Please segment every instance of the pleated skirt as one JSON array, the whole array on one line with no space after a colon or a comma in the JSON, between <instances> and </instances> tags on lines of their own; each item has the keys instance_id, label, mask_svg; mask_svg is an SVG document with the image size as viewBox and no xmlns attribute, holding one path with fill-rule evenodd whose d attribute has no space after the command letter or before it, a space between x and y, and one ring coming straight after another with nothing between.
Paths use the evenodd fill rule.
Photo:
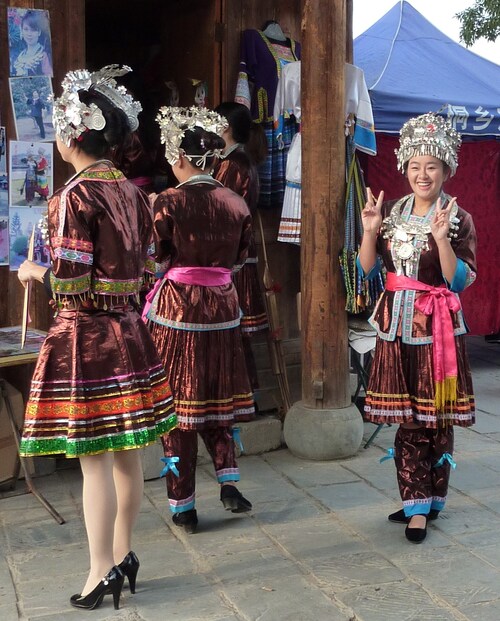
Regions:
<instances>
[{"instance_id":1,"label":"pleated skirt","mask_svg":"<svg viewBox=\"0 0 500 621\"><path fill-rule=\"evenodd\" d=\"M265 161L258 169L260 188L258 207L266 209L282 207L284 197L287 160L288 153L293 137L297 131L297 125L293 119L285 119L281 142L278 142L277 136L277 132L272 121L268 122L262 124L266 136L268 147L268 155Z\"/></svg>"},{"instance_id":2,"label":"pleated skirt","mask_svg":"<svg viewBox=\"0 0 500 621\"><path fill-rule=\"evenodd\" d=\"M172 389L179 428L187 430L200 430L208 428L229 427L238 422L251 420L256 412L246 366L240 327L215 330L188 330L174 328L157 323L150 322L151 333L161 359L164 363L168 379Z\"/></svg>"},{"instance_id":3,"label":"pleated skirt","mask_svg":"<svg viewBox=\"0 0 500 621\"><path fill-rule=\"evenodd\" d=\"M467 357L465 340L463 336L459 336L454 338L456 343L458 374L457 387L457 400L455 404L446 404L443 413L437 413L434 403L435 391L434 387L432 345L409 345L402 343L400 337L393 341L386 341L378 338L372 363L365 403L365 420L377 423L402 423L415 422L429 428L436 428L442 425L454 425L465 427L473 425L475 421L475 404L471 374Z\"/></svg>"},{"instance_id":4,"label":"pleated skirt","mask_svg":"<svg viewBox=\"0 0 500 621\"><path fill-rule=\"evenodd\" d=\"M27 406L20 448L21 456L62 454L70 458L106 452L139 448L147 445L177 426L172 394L163 368L148 330L136 310L128 308L111 311L64 310L59 312L44 341L33 377Z\"/></svg>"}]
</instances>

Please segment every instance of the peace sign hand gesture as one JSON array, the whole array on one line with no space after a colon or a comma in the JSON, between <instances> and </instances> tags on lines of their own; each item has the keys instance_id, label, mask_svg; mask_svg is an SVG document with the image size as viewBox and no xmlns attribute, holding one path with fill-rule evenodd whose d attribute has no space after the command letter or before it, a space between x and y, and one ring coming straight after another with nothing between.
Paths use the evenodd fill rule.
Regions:
<instances>
[{"instance_id":1,"label":"peace sign hand gesture","mask_svg":"<svg viewBox=\"0 0 500 621\"><path fill-rule=\"evenodd\" d=\"M446 239L448 235L450 227L450 217L451 211L456 201L456 197L452 198L447 206L443 210L441 198L439 197L436 203L436 207L434 215L430 224L432 234L436 243Z\"/></svg>"},{"instance_id":2,"label":"peace sign hand gesture","mask_svg":"<svg viewBox=\"0 0 500 621\"><path fill-rule=\"evenodd\" d=\"M382 207L384 196L384 191L381 191L377 199L373 195L371 189L367 186L367 201L365 207L361 213L363 227L364 233L377 233L382 223Z\"/></svg>"}]
</instances>

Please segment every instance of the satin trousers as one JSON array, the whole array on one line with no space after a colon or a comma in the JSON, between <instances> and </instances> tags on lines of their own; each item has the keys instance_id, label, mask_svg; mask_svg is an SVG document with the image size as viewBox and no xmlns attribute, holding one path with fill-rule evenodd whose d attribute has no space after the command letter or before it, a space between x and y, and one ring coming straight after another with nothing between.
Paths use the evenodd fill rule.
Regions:
<instances>
[{"instance_id":1,"label":"satin trousers","mask_svg":"<svg viewBox=\"0 0 500 621\"><path fill-rule=\"evenodd\" d=\"M431 509L442 510L445 505L448 489L451 465L447 457L440 463L441 458L445 455L451 456L453 452L453 426L435 429L428 428L408 429L400 426L395 437L395 462L399 489L406 517L418 514L428 514Z\"/></svg>"},{"instance_id":2,"label":"satin trousers","mask_svg":"<svg viewBox=\"0 0 500 621\"><path fill-rule=\"evenodd\" d=\"M170 469L165 476L170 508L173 513L184 512L195 508L195 484L198 449L198 434L201 436L210 455L214 466L218 483L239 481L240 475L236 460L233 436L231 428L218 427L220 428L208 428L201 431L175 429L162 438L165 456L169 457L176 456L180 458L177 467L180 476L176 476Z\"/></svg>"}]
</instances>

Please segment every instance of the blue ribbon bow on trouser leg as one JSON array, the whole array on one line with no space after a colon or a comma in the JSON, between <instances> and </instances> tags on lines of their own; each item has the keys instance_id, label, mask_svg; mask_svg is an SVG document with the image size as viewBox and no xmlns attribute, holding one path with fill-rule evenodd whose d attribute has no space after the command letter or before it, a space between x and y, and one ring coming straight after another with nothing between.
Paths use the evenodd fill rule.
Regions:
<instances>
[{"instance_id":1,"label":"blue ribbon bow on trouser leg","mask_svg":"<svg viewBox=\"0 0 500 621\"><path fill-rule=\"evenodd\" d=\"M437 468L442 466L447 462L448 462L453 470L456 469L457 465L452 456L450 453L444 453L438 461L434 466L434 468Z\"/></svg>"},{"instance_id":2,"label":"blue ribbon bow on trouser leg","mask_svg":"<svg viewBox=\"0 0 500 621\"><path fill-rule=\"evenodd\" d=\"M166 474L170 471L177 477L179 477L179 472L176 465L179 461L179 457L175 456L169 457L164 457L160 460L166 464L160 473L160 477L166 476Z\"/></svg>"},{"instance_id":3,"label":"blue ribbon bow on trouser leg","mask_svg":"<svg viewBox=\"0 0 500 621\"><path fill-rule=\"evenodd\" d=\"M395 450L394 448L390 448L385 452L387 453L384 457L380 458L379 463L383 463L384 461L395 458Z\"/></svg>"},{"instance_id":4,"label":"blue ribbon bow on trouser leg","mask_svg":"<svg viewBox=\"0 0 500 621\"><path fill-rule=\"evenodd\" d=\"M234 427L232 430L232 436L235 443L240 449L241 453L245 452L244 451L244 448L241 439L241 435L240 433L241 431L239 427Z\"/></svg>"}]
</instances>

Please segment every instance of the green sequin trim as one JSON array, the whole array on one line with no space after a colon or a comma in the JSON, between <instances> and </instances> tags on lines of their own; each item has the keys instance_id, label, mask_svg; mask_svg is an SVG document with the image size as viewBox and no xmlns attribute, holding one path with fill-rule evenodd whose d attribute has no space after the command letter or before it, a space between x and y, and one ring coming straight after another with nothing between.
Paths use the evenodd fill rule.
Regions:
<instances>
[{"instance_id":1,"label":"green sequin trim","mask_svg":"<svg viewBox=\"0 0 500 621\"><path fill-rule=\"evenodd\" d=\"M82 456L97 454L109 451L128 450L145 447L155 442L158 437L172 431L177 425L177 416L173 414L166 419L158 423L148 430L127 432L119 435L72 442L64 438L39 439L33 438L21 440L19 452L24 457L59 454L64 454L68 458L76 458Z\"/></svg>"},{"instance_id":2,"label":"green sequin trim","mask_svg":"<svg viewBox=\"0 0 500 621\"><path fill-rule=\"evenodd\" d=\"M141 284L141 279L134 280L97 280L93 281L92 286L93 293L101 294L119 295L134 294L139 291Z\"/></svg>"},{"instance_id":3,"label":"green sequin trim","mask_svg":"<svg viewBox=\"0 0 500 621\"><path fill-rule=\"evenodd\" d=\"M54 276L53 271L50 274L50 282L53 293L63 295L77 295L89 291L91 280L91 273L89 272L80 277L69 279L61 279Z\"/></svg>"}]
</instances>

